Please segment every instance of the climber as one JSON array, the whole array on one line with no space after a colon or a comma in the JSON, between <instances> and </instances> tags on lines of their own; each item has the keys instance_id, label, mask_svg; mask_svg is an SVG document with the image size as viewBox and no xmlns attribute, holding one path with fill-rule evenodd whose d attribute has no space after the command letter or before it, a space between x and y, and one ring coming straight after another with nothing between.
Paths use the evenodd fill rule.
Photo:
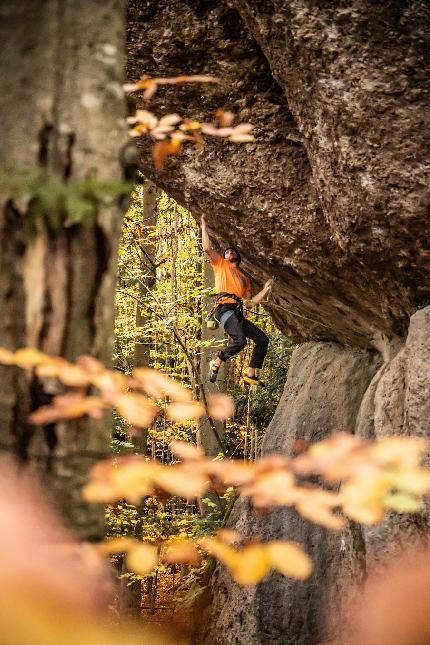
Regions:
<instances>
[{"instance_id":1,"label":"climber","mask_svg":"<svg viewBox=\"0 0 430 645\"><path fill-rule=\"evenodd\" d=\"M209 363L209 380L215 383L221 364L244 349L248 338L255 342L249 367L243 374L244 382L249 385L263 385L259 379L259 373L267 352L269 340L266 334L253 323L245 318L243 314L243 299L251 299L251 288L249 279L238 268L241 261L241 257L237 249L233 246L226 247L223 257L212 248L207 231L205 217L201 217L203 249L208 256L214 272L215 280L215 286L217 294L215 303L216 317L230 338L228 345L218 353L217 357ZM260 303L273 286L273 279L269 279L262 290L250 300L254 303Z\"/></svg>"}]
</instances>

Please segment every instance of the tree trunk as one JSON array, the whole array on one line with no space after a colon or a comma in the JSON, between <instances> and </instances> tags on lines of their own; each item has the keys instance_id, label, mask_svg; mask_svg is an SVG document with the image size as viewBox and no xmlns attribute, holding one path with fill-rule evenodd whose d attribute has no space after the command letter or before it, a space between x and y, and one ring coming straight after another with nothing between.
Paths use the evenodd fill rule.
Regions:
<instances>
[{"instance_id":1,"label":"tree trunk","mask_svg":"<svg viewBox=\"0 0 430 645\"><path fill-rule=\"evenodd\" d=\"M82 354L92 354L106 363L110 363L113 332L116 251L121 225L119 197L98 201L92 191L99 180L110 182L120 179L118 157L125 135L121 122L124 110L121 86L123 63L123 2L119 0L34 0L29 2L15 1L2 2L0 39L2 43L0 104L2 109L0 128L0 164L12 166L9 176L19 181L22 194L19 198L13 193L8 179L2 180L0 202L0 345L12 350L28 345L73 360ZM60 390L50 383L49 392L31 374L2 366L0 370L0 400L1 448L27 462L44 477L67 522L83 537L98 539L104 532L103 508L83 502L80 495L89 467L108 451L110 435L109 418L52 424L44 428L34 427L27 422L28 413ZM80 203L80 212L76 212L79 181L92 181ZM28 180L44 170L51 179ZM54 204L54 184L61 196Z\"/></svg>"}]
</instances>

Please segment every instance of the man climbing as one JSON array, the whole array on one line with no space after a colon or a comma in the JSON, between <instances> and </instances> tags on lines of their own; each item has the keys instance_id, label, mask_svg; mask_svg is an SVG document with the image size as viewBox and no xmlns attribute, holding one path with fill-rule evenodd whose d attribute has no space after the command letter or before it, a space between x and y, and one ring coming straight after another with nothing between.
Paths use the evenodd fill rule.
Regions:
<instances>
[{"instance_id":1,"label":"man climbing","mask_svg":"<svg viewBox=\"0 0 430 645\"><path fill-rule=\"evenodd\" d=\"M205 218L202 216L202 244L214 271L216 292L215 311L216 317L230 338L228 345L218 353L217 357L209 363L209 377L211 382L215 382L221 364L244 349L248 338L255 342L249 367L243 374L244 382L250 385L260 385L259 373L267 352L269 340L266 334L250 321L243 316L243 300L251 298L250 280L238 269L241 259L238 251L233 245L224 250L223 257L212 248L207 231ZM269 279L262 290L250 300L254 303L260 303L272 287L273 279Z\"/></svg>"}]
</instances>

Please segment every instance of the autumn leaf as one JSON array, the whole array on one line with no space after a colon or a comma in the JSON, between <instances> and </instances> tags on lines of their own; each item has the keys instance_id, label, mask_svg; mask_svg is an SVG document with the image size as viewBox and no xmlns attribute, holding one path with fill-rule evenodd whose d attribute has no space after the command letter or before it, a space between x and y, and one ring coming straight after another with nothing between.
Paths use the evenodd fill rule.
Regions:
<instances>
[{"instance_id":1,"label":"autumn leaf","mask_svg":"<svg viewBox=\"0 0 430 645\"><path fill-rule=\"evenodd\" d=\"M257 474L250 485L245 487L242 491L244 495L251 497L254 505L260 508L276 505L293 505L296 499L295 479L292 474L284 470L278 470L270 471Z\"/></svg>"},{"instance_id":2,"label":"autumn leaf","mask_svg":"<svg viewBox=\"0 0 430 645\"><path fill-rule=\"evenodd\" d=\"M177 541L170 541L165 547L162 554L162 561L169 563L188 563L193 564L200 561L200 555L193 543L189 540L181 540Z\"/></svg>"},{"instance_id":3,"label":"autumn leaf","mask_svg":"<svg viewBox=\"0 0 430 645\"><path fill-rule=\"evenodd\" d=\"M208 402L207 411L209 416L216 420L224 420L227 418L231 418L234 414L234 402L231 396L223 394L213 394L208 396Z\"/></svg>"},{"instance_id":4,"label":"autumn leaf","mask_svg":"<svg viewBox=\"0 0 430 645\"><path fill-rule=\"evenodd\" d=\"M155 169L159 171L163 169L167 160L168 156L176 156L180 155L181 151L181 141L176 137L172 137L171 139L167 140L160 141L154 144L152 151L153 160L154 160Z\"/></svg>"},{"instance_id":5,"label":"autumn leaf","mask_svg":"<svg viewBox=\"0 0 430 645\"><path fill-rule=\"evenodd\" d=\"M107 540L99 544L95 547L99 552L107 554L121 553L125 553L134 548L139 544L135 539L125 536Z\"/></svg>"},{"instance_id":6,"label":"autumn leaf","mask_svg":"<svg viewBox=\"0 0 430 645\"><path fill-rule=\"evenodd\" d=\"M14 353L2 347L0 347L0 363L4 365L13 365L14 363Z\"/></svg>"},{"instance_id":7,"label":"autumn leaf","mask_svg":"<svg viewBox=\"0 0 430 645\"><path fill-rule=\"evenodd\" d=\"M124 91L128 93L135 91L144 91L143 98L147 100L151 99L157 90L159 85L168 85L186 83L219 83L219 79L210 75L183 75L175 77L167 77L153 78L147 75L143 75L136 83L127 83L123 85Z\"/></svg>"},{"instance_id":8,"label":"autumn leaf","mask_svg":"<svg viewBox=\"0 0 430 645\"><path fill-rule=\"evenodd\" d=\"M159 412L159 409L152 400L138 393L128 393L124 394L117 394L113 396L111 400L112 404L129 424L141 427L146 427L150 425Z\"/></svg>"},{"instance_id":9,"label":"autumn leaf","mask_svg":"<svg viewBox=\"0 0 430 645\"><path fill-rule=\"evenodd\" d=\"M189 499L197 497L202 497L203 493L207 490L209 483L203 473L198 472L191 468L187 469L181 465L173 465L159 469L155 475L154 480L158 487L173 495L177 495Z\"/></svg>"},{"instance_id":10,"label":"autumn leaf","mask_svg":"<svg viewBox=\"0 0 430 645\"><path fill-rule=\"evenodd\" d=\"M157 370L149 368L135 368L132 374L133 379L136 381L136 385L144 391L150 396L156 399L162 399L167 396L173 400L186 402L192 400L192 392L181 384Z\"/></svg>"},{"instance_id":11,"label":"autumn leaf","mask_svg":"<svg viewBox=\"0 0 430 645\"><path fill-rule=\"evenodd\" d=\"M204 454L200 447L197 446L188 442L176 440L171 443L169 447L171 452L176 456L182 459L191 461L194 460L200 460L204 455Z\"/></svg>"},{"instance_id":12,"label":"autumn leaf","mask_svg":"<svg viewBox=\"0 0 430 645\"><path fill-rule=\"evenodd\" d=\"M412 513L421 511L423 507L423 503L422 500L415 496L405 493L399 493L394 493L385 497L383 501L384 507L390 509L403 513Z\"/></svg>"},{"instance_id":13,"label":"autumn leaf","mask_svg":"<svg viewBox=\"0 0 430 645\"><path fill-rule=\"evenodd\" d=\"M221 127L228 127L232 125L234 119L234 115L232 112L223 110L224 109L218 109L216 112L215 116L219 123Z\"/></svg>"},{"instance_id":14,"label":"autumn leaf","mask_svg":"<svg viewBox=\"0 0 430 645\"><path fill-rule=\"evenodd\" d=\"M129 550L127 557L127 566L133 571L143 576L147 575L149 573L155 568L158 563L158 552L157 547L146 543L142 543Z\"/></svg>"},{"instance_id":15,"label":"autumn leaf","mask_svg":"<svg viewBox=\"0 0 430 645\"><path fill-rule=\"evenodd\" d=\"M101 398L93 396L89 397L76 393L61 395L54 397L50 406L43 406L32 413L29 417L31 422L38 425L42 425L52 423L62 419L73 419L78 418L84 415L88 415L97 418L101 417L105 404Z\"/></svg>"},{"instance_id":16,"label":"autumn leaf","mask_svg":"<svg viewBox=\"0 0 430 645\"><path fill-rule=\"evenodd\" d=\"M84 369L90 374L100 374L105 372L105 367L102 362L92 356L88 355L81 355L77 360L77 365L81 366Z\"/></svg>"},{"instance_id":17,"label":"autumn leaf","mask_svg":"<svg viewBox=\"0 0 430 645\"><path fill-rule=\"evenodd\" d=\"M190 419L195 419L200 417L205 414L205 408L200 402L196 401L186 401L184 402L175 402L169 405L166 411L166 416L169 420L176 421L182 421Z\"/></svg>"},{"instance_id":18,"label":"autumn leaf","mask_svg":"<svg viewBox=\"0 0 430 645\"><path fill-rule=\"evenodd\" d=\"M14 364L22 368L30 368L45 362L50 359L49 355L45 354L34 348L24 348L16 351L14 355Z\"/></svg>"},{"instance_id":19,"label":"autumn leaf","mask_svg":"<svg viewBox=\"0 0 430 645\"><path fill-rule=\"evenodd\" d=\"M236 143L246 143L255 141L255 139L253 135L248 134L244 134L236 133L238 134L233 134L227 138L229 139L229 140Z\"/></svg>"},{"instance_id":20,"label":"autumn leaf","mask_svg":"<svg viewBox=\"0 0 430 645\"><path fill-rule=\"evenodd\" d=\"M380 439L369 449L371 458L382 464L390 464L402 468L412 469L418 466L423 454L428 450L429 444L427 440L420 437L402 437L388 437Z\"/></svg>"},{"instance_id":21,"label":"autumn leaf","mask_svg":"<svg viewBox=\"0 0 430 645\"><path fill-rule=\"evenodd\" d=\"M295 506L298 512L304 517L316 523L335 530L341 530L345 525L345 519L342 517L333 513L334 508L341 506L342 501L338 494L329 491L325 491L317 488L313 489L298 488L296 491L296 497Z\"/></svg>"},{"instance_id":22,"label":"autumn leaf","mask_svg":"<svg viewBox=\"0 0 430 645\"><path fill-rule=\"evenodd\" d=\"M285 575L300 579L308 578L312 570L311 560L297 544L292 542L278 541L266 543L256 543L250 544L240 549L235 549L221 541L218 537L201 538L200 543L207 551L213 555L229 568L236 581L244 585L254 585L264 578L270 569L275 569Z\"/></svg>"},{"instance_id":23,"label":"autumn leaf","mask_svg":"<svg viewBox=\"0 0 430 645\"><path fill-rule=\"evenodd\" d=\"M266 550L268 554L271 566L284 575L300 579L306 579L312 573L312 562L308 555L303 551L299 545L293 542L285 541L274 541L266 544Z\"/></svg>"}]
</instances>

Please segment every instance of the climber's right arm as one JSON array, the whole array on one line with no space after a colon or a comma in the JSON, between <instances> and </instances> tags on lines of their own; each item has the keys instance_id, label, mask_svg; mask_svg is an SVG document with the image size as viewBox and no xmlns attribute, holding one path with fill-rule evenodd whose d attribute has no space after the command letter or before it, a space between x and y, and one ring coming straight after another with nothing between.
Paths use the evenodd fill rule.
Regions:
<instances>
[{"instance_id":1,"label":"climber's right arm","mask_svg":"<svg viewBox=\"0 0 430 645\"><path fill-rule=\"evenodd\" d=\"M213 248L212 250L211 244L207 230L205 217L203 215L201 219L202 241L202 245L204 252L208 255L211 260L215 260L219 255Z\"/></svg>"}]
</instances>

